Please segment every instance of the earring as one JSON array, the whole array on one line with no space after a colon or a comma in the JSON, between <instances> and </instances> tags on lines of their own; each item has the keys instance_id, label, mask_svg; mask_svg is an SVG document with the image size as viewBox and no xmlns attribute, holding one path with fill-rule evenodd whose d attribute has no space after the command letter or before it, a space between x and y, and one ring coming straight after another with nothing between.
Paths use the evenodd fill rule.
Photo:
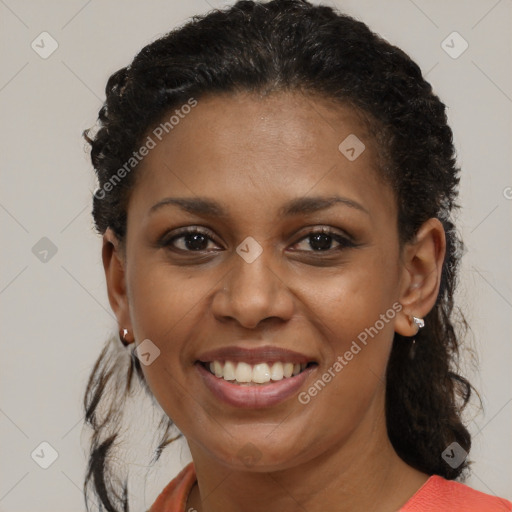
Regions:
<instances>
[{"instance_id":1,"label":"earring","mask_svg":"<svg viewBox=\"0 0 512 512\"><path fill-rule=\"evenodd\" d=\"M424 327L425 323L423 319L421 318L416 317L412 316L412 319L414 323L418 328L418 329L417 333L420 329ZM412 359L411 360L415 358L416 350L416 342L415 338L413 338L409 353L409 359Z\"/></svg>"},{"instance_id":2,"label":"earring","mask_svg":"<svg viewBox=\"0 0 512 512\"><path fill-rule=\"evenodd\" d=\"M424 327L425 325L424 319L416 317L413 316L412 318L415 324L417 325L418 329L418 330Z\"/></svg>"},{"instance_id":3,"label":"earring","mask_svg":"<svg viewBox=\"0 0 512 512\"><path fill-rule=\"evenodd\" d=\"M130 339L127 339L127 336L129 332L128 329L124 328L123 329L119 331L119 336L120 340L123 344L126 347L133 341L130 336Z\"/></svg>"}]
</instances>

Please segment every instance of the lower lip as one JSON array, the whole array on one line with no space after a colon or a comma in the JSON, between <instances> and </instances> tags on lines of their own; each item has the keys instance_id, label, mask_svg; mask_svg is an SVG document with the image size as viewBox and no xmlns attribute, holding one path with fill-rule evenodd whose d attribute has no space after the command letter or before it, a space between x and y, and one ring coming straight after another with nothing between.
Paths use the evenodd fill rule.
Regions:
<instances>
[{"instance_id":1,"label":"lower lip","mask_svg":"<svg viewBox=\"0 0 512 512\"><path fill-rule=\"evenodd\" d=\"M235 384L224 379L216 377L199 363L196 363L196 367L203 381L211 392L220 400L230 405L240 408L248 408L252 409L270 407L280 403L296 393L303 385L312 372L318 367L315 365L307 368L298 375L266 384L244 385Z\"/></svg>"}]
</instances>

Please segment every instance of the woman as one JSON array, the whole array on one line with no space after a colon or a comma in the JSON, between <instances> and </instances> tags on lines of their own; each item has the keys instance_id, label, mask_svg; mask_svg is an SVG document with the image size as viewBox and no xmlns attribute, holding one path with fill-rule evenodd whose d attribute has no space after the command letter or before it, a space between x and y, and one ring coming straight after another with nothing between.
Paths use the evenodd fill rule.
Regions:
<instances>
[{"instance_id":1,"label":"woman","mask_svg":"<svg viewBox=\"0 0 512 512\"><path fill-rule=\"evenodd\" d=\"M444 106L408 56L370 31L366 25L325 6L314 6L303 0L275 0L268 3L241 1L229 9L203 15L145 47L129 66L110 76L97 134L85 136L92 146L91 158L100 183L92 201L96 228L103 236L102 254L110 303L118 320L121 340L131 353L125 390L114 379L122 369L107 345L92 372L85 399L86 417L94 432L86 488L92 487L104 510L128 510L128 489L111 468L123 396L129 392L135 378L165 412L165 433L155 456L174 439L170 434L174 424L187 440L193 461L166 487L150 508L151 512L308 511L511 511L511 502L473 490L454 479L465 476L471 440L460 414L472 391L469 382L454 371L461 335L454 330L453 299L461 247L450 215L456 207L459 177ZM107 413L100 419L98 411L110 389L114 389Z\"/></svg>"}]
</instances>

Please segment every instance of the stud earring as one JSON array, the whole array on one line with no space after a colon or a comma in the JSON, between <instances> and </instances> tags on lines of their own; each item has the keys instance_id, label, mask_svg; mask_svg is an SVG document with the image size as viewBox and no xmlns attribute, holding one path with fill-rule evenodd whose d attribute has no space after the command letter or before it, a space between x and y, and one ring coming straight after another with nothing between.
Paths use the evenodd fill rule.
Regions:
<instances>
[{"instance_id":1,"label":"stud earring","mask_svg":"<svg viewBox=\"0 0 512 512\"><path fill-rule=\"evenodd\" d=\"M120 340L123 344L126 347L133 341L130 336L130 339L127 339L127 336L129 333L128 329L124 328L123 329L119 331L119 336Z\"/></svg>"},{"instance_id":2,"label":"stud earring","mask_svg":"<svg viewBox=\"0 0 512 512\"><path fill-rule=\"evenodd\" d=\"M416 317L412 316L412 319L414 323L417 327L419 333L419 330L425 326L425 321L421 318ZM409 353L409 359L414 359L416 354L416 342L415 338L413 338Z\"/></svg>"},{"instance_id":3,"label":"stud earring","mask_svg":"<svg viewBox=\"0 0 512 512\"><path fill-rule=\"evenodd\" d=\"M412 317L415 324L417 325L418 329L418 330L424 327L425 325L425 323L423 319L422 318L414 317L414 316Z\"/></svg>"}]
</instances>

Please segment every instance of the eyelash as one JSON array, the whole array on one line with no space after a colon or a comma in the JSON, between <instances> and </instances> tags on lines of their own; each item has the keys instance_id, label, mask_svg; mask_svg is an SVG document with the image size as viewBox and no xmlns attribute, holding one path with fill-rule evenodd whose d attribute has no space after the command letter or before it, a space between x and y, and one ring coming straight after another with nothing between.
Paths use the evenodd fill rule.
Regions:
<instances>
[{"instance_id":1,"label":"eyelash","mask_svg":"<svg viewBox=\"0 0 512 512\"><path fill-rule=\"evenodd\" d=\"M316 229L309 232L292 245L296 245L311 236L319 234L323 234L332 238L341 245L338 247L325 250L297 251L298 252L310 252L316 254L329 254L335 251L349 248L353 248L358 245L347 237L339 234L331 229L323 227L325 228ZM174 249L183 253L196 253L198 254L212 251L201 250L195 251L173 247L173 242L178 239L186 237L187 235L198 234L204 235L210 240L214 242L211 231L204 229L199 229L195 227L188 227L181 230L170 238L165 234L158 243L158 247Z\"/></svg>"}]
</instances>

